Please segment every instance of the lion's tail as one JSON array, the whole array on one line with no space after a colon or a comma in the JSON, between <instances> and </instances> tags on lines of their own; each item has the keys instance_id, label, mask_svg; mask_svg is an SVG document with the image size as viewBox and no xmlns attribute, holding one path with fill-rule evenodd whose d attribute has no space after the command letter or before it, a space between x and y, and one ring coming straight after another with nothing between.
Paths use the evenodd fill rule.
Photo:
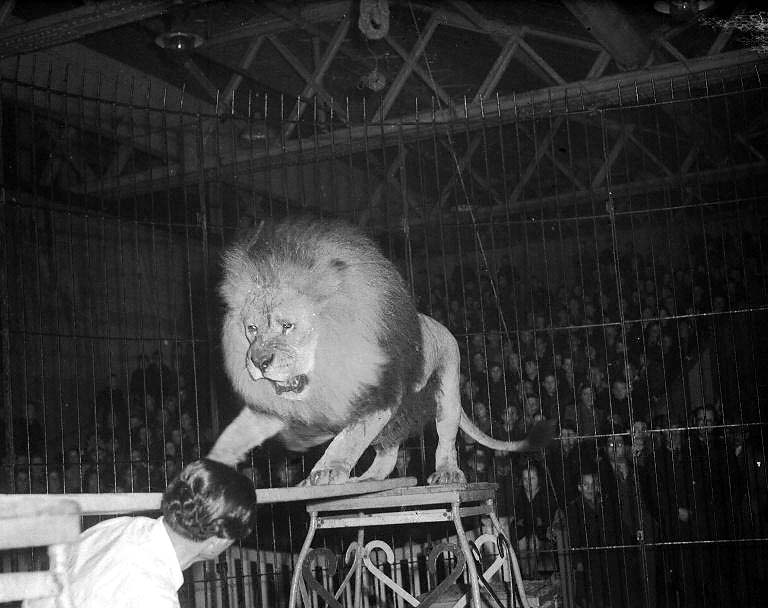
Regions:
<instances>
[{"instance_id":1,"label":"lion's tail","mask_svg":"<svg viewBox=\"0 0 768 608\"><path fill-rule=\"evenodd\" d=\"M555 423L550 420L542 421L535 424L524 439L515 441L504 441L492 438L479 429L466 414L462 409L460 421L460 428L473 439L484 446L494 450L509 452L523 452L539 450L546 447L553 438Z\"/></svg>"}]
</instances>

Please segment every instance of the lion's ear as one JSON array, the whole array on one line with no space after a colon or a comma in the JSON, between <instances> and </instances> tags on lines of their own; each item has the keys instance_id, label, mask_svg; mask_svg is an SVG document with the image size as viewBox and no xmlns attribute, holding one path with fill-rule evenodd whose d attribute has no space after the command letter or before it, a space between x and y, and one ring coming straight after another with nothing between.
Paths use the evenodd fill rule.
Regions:
<instances>
[{"instance_id":1,"label":"lion's ear","mask_svg":"<svg viewBox=\"0 0 768 608\"><path fill-rule=\"evenodd\" d=\"M246 252L239 248L235 247L224 253L223 259L223 266L224 268L223 279L219 287L219 291L226 303L235 303L239 306L246 296L248 291L252 289L254 285L254 281L255 267L248 257Z\"/></svg>"},{"instance_id":2,"label":"lion's ear","mask_svg":"<svg viewBox=\"0 0 768 608\"><path fill-rule=\"evenodd\" d=\"M331 298L337 297L342 288L342 284L348 275L349 265L346 261L338 258L333 258L324 260L312 269L303 279L305 287L303 291L311 296L317 304L324 306Z\"/></svg>"}]
</instances>

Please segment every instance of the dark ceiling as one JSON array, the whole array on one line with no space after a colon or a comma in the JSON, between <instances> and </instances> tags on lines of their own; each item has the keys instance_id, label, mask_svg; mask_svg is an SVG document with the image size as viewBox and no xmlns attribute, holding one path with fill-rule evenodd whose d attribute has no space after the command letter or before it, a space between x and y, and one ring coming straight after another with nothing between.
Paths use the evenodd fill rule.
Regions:
<instances>
[{"instance_id":1,"label":"dark ceiling","mask_svg":"<svg viewBox=\"0 0 768 608\"><path fill-rule=\"evenodd\" d=\"M224 90L235 76L243 78L236 88L275 93L294 98L313 88L323 97L356 101L381 94L360 83L375 69L386 81L384 92L399 84L395 96L412 101L398 104L404 112L416 97L428 99L437 92L455 98L476 95L506 44L515 45L507 65L497 73L497 84L482 93L508 95L639 69L652 70L654 66L730 53L752 46L751 35L706 24L753 11L747 3L721 0L700 15L669 16L654 10L654 2L598 2L583 0L543 0L476 2L411 2L375 0L174 1L170 0L63 2L27 0L4 3L13 7L0 32L0 55L6 57L75 42L176 87L186 86L188 92L208 102L216 102L216 90ZM388 7L387 35L379 39L368 38L360 29L358 19L368 3ZM155 39L165 32L182 32L199 35L202 45L183 52L160 48ZM394 82L409 57L419 65L402 84ZM329 60L315 87L309 81L325 58Z\"/></svg>"},{"instance_id":2,"label":"dark ceiling","mask_svg":"<svg viewBox=\"0 0 768 608\"><path fill-rule=\"evenodd\" d=\"M436 124L448 124L447 107L467 101L469 130L479 100L491 101L495 109L516 118L519 101L551 109L575 90L582 108L620 105L617 81L633 88L637 103L671 94L656 85L682 79L684 86L709 86L709 74L717 74L718 81L737 80L766 62L765 43L754 30L722 26L757 14L757 3L726 1L683 2L562 0L407 2L396 0L298 0L244 1L115 0L64 2L6 0L0 7L0 56L4 102L15 109L5 119L6 159L12 156L18 184L40 184L40 157L50 166L58 148L68 162L79 149L81 167L67 173L58 165L46 168L53 198L87 196L96 190L100 201L167 190L171 178L188 187L215 170L236 193L248 174L248 196L255 191L297 204L324 207L319 185L311 193L294 186L298 173L276 186L267 174L272 155L242 155L237 146L265 138L252 121L257 118L281 145L281 162L312 147L316 162L369 149L372 140L396 132L400 141L419 141L418 118L426 112ZM189 138L190 125L162 113L132 113L89 108L88 99L110 100L134 111L138 106L184 109L204 117L230 115L233 123L243 121L231 151ZM642 134L663 125L667 133L677 129L688 142L700 137L701 126L670 113L642 124L610 127L633 146L639 171L628 180L649 179L649 166L660 165L662 179L671 179L669 150L651 151ZM346 163L349 181L370 180L374 195L402 187L397 171L428 152L409 144L396 158L369 154ZM492 210L548 198L525 184L492 183L479 167L471 178L483 194L474 198ZM552 172L565 174L578 192L585 191L608 166L578 158L567 161L551 156ZM755 154L743 168L744 173L766 166L762 147L753 143L765 133L765 103L757 103L750 123L739 131ZM427 153L449 171L457 153L472 174L477 140L468 139ZM447 175L436 175L435 194L404 193L425 214L445 203ZM553 126L541 141L565 151L563 130ZM39 95L35 90L74 92L78 104ZM537 134L517 132L518 142L536 156ZM24 149L25 132L35 133L38 149ZM319 166L321 172L342 170L338 163ZM420 188L430 190L429 174L422 174ZM207 134L205 117L193 128ZM715 150L720 140L711 136L709 144ZM189 48L168 48L180 40ZM49 122L41 134L41 113ZM460 207L464 201L458 195L451 204ZM596 127L583 127L584 138Z\"/></svg>"}]
</instances>

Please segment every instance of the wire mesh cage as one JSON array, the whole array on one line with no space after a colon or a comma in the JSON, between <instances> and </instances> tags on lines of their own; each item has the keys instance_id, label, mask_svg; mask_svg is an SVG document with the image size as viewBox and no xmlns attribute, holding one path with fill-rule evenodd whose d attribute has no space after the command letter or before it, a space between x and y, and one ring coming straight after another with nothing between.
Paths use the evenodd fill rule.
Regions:
<instances>
[{"instance_id":1,"label":"wire mesh cage","mask_svg":"<svg viewBox=\"0 0 768 608\"><path fill-rule=\"evenodd\" d=\"M449 105L416 101L405 118L385 122L361 99L331 103L234 93L207 107L174 90L20 63L16 77L2 79L2 198L0 202L0 315L2 355L2 493L157 492L189 461L204 454L241 405L221 369L219 281L221 251L241 231L269 218L334 217L354 223L370 234L405 276L418 309L449 327L461 346L463 409L483 431L499 439L521 438L539 419L555 420L559 434L546 451L523 455L496 453L461 434L457 446L469 482L498 482L498 508L527 579L558 581L569 605L682 605L686 602L751 605L768 584L768 483L765 472L766 314L766 164L764 63L739 73L715 74L531 100L482 99ZM286 604L289 580L307 525L303 507L264 506L258 528L248 542L187 575L186 605L279 606ZM252 452L243 469L260 488L293 486L304 478L323 450L293 453L270 441ZM442 529L390 532L402 578L415 595L436 584L425 565L426 548L450 532ZM429 426L402 447L396 472L425 481L433 465L435 431ZM373 583L365 590L366 606L385 606L401 601ZM22 554L3 554L2 571L13 570ZM328 546L339 547L344 535L324 539Z\"/></svg>"}]
</instances>

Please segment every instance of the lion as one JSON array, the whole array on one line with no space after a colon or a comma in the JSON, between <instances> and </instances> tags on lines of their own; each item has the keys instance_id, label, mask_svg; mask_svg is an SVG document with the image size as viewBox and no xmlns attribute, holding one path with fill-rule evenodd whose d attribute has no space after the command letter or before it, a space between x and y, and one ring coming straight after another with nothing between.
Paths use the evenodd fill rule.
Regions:
<instances>
[{"instance_id":1,"label":"lion","mask_svg":"<svg viewBox=\"0 0 768 608\"><path fill-rule=\"evenodd\" d=\"M524 440L508 442L492 439L473 424L461 407L459 382L460 356L458 342L446 327L418 311L397 268L361 230L343 221L295 219L263 224L225 251L220 292L225 305L222 333L224 367L233 386L245 404L238 416L222 431L208 457L234 466L271 436L279 435L289 450L302 450L332 440L302 485L321 485L387 478L395 467L400 444L409 436L418 433L427 420L435 418L438 440L435 456L435 472L428 477L428 484L466 483L457 459L456 438L459 428L480 443L495 450L524 451L542 448L552 430L538 427ZM350 471L371 444L376 454L368 470L351 480Z\"/></svg>"}]
</instances>

